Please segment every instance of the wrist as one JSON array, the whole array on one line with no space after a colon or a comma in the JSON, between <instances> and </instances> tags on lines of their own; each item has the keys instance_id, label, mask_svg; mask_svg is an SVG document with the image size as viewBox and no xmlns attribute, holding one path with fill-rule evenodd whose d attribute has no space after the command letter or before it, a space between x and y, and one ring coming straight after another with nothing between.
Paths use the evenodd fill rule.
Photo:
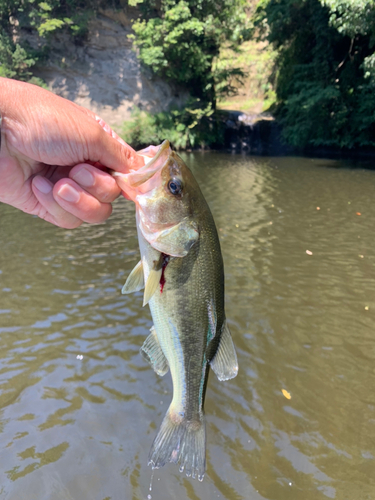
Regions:
<instances>
[{"instance_id":1,"label":"wrist","mask_svg":"<svg viewBox=\"0 0 375 500\"><path fill-rule=\"evenodd\" d=\"M44 90L31 84L7 78L0 77L0 107L1 123L0 132L1 136L0 159L12 157L18 152L20 142L24 142L25 136L25 130L28 131L27 123L32 115L36 115L32 108L40 109L43 98L39 93Z\"/></svg>"},{"instance_id":2,"label":"wrist","mask_svg":"<svg viewBox=\"0 0 375 500\"><path fill-rule=\"evenodd\" d=\"M8 149L6 143L7 136L11 128L11 124L14 120L17 114L17 109L21 106L22 108L21 95L23 85L27 85L22 82L2 77L0 77L0 158L9 157Z\"/></svg>"},{"instance_id":3,"label":"wrist","mask_svg":"<svg viewBox=\"0 0 375 500\"><path fill-rule=\"evenodd\" d=\"M5 122L3 113L0 108L0 161L9 157L10 156L8 150L6 146L6 137L4 127Z\"/></svg>"}]
</instances>

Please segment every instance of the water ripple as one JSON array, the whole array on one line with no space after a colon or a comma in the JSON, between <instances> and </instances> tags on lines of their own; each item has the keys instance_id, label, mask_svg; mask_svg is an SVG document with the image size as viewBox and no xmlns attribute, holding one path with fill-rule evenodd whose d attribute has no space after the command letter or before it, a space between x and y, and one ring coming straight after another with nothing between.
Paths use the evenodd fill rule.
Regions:
<instances>
[{"instance_id":1,"label":"water ripple","mask_svg":"<svg viewBox=\"0 0 375 500\"><path fill-rule=\"evenodd\" d=\"M221 383L211 373L206 397L208 473L203 484L180 475L172 465L154 473L152 499L189 499L316 500L328 498L371 498L374 492L375 398L371 389L375 384L375 347L373 331L375 307L374 257L372 232L375 215L373 200L374 171L337 167L338 161L291 158L253 158L239 155L186 153L183 157L192 168L213 211L219 232L226 269L226 312L238 354L240 369L237 379ZM147 453L172 396L170 377L159 378L138 354L152 324L148 309L142 307L142 293L121 296L121 288L139 256L133 206L124 200L117 200L112 218L105 224L83 226L73 231L63 230L4 206L0 206L1 223L0 292L0 498L48 500L87 498L98 500L147 497L152 472L147 467Z\"/></svg>"}]
</instances>

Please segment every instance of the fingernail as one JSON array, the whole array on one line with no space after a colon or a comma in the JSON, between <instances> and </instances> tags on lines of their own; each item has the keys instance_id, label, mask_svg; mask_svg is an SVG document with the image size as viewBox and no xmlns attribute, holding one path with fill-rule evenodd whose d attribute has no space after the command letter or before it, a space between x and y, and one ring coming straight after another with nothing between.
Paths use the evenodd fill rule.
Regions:
<instances>
[{"instance_id":1,"label":"fingernail","mask_svg":"<svg viewBox=\"0 0 375 500\"><path fill-rule=\"evenodd\" d=\"M36 189L42 193L47 194L51 192L53 187L44 177L40 176L36 176L33 180L33 186L37 188Z\"/></svg>"},{"instance_id":2,"label":"fingernail","mask_svg":"<svg viewBox=\"0 0 375 500\"><path fill-rule=\"evenodd\" d=\"M80 197L80 193L70 185L68 184L67 184L63 186L57 191L57 195L61 197L64 200L71 203L76 203L79 201Z\"/></svg>"},{"instance_id":3,"label":"fingernail","mask_svg":"<svg viewBox=\"0 0 375 500\"><path fill-rule=\"evenodd\" d=\"M84 187L90 187L94 185L95 181L95 179L91 172L84 168L83 168L76 173L72 176L72 177L76 182Z\"/></svg>"}]
</instances>

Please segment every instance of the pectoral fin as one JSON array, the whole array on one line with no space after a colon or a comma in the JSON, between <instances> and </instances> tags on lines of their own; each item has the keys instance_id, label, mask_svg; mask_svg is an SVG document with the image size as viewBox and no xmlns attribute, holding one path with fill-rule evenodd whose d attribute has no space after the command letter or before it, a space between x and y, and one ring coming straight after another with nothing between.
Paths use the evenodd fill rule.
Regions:
<instances>
[{"instance_id":1,"label":"pectoral fin","mask_svg":"<svg viewBox=\"0 0 375 500\"><path fill-rule=\"evenodd\" d=\"M168 372L169 367L168 362L161 348L157 337L156 332L154 327L152 326L150 335L146 339L141 348L140 352L143 358L148 361L154 370L158 375L163 376Z\"/></svg>"},{"instance_id":2,"label":"pectoral fin","mask_svg":"<svg viewBox=\"0 0 375 500\"><path fill-rule=\"evenodd\" d=\"M220 341L218 349L214 357L209 364L220 381L228 380L234 378L238 372L238 362L232 338L228 326L225 320L223 327Z\"/></svg>"},{"instance_id":3,"label":"pectoral fin","mask_svg":"<svg viewBox=\"0 0 375 500\"><path fill-rule=\"evenodd\" d=\"M148 229L145 223L144 224L141 218L140 224L140 228L144 237L152 247L162 253L175 257L182 257L186 256L193 245L199 239L199 234L197 225L194 221L186 219L171 227L157 232L153 232Z\"/></svg>"},{"instance_id":4,"label":"pectoral fin","mask_svg":"<svg viewBox=\"0 0 375 500\"><path fill-rule=\"evenodd\" d=\"M160 283L160 279L162 274L162 268L158 269L153 268L150 272L145 286L143 305L144 306L147 304L152 297L156 291Z\"/></svg>"},{"instance_id":5,"label":"pectoral fin","mask_svg":"<svg viewBox=\"0 0 375 500\"><path fill-rule=\"evenodd\" d=\"M128 277L122 289L122 294L126 294L134 292L141 290L144 286L144 281L143 266L142 261L139 261Z\"/></svg>"}]
</instances>

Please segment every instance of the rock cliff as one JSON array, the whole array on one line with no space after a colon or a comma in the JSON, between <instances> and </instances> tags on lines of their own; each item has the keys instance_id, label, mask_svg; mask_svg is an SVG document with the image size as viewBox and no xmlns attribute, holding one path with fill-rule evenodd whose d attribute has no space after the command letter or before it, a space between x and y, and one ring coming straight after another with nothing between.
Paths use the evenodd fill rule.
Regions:
<instances>
[{"instance_id":1,"label":"rock cliff","mask_svg":"<svg viewBox=\"0 0 375 500\"><path fill-rule=\"evenodd\" d=\"M52 91L93 111L116 129L130 117L132 109L136 106L147 111L154 112L166 110L171 106L182 106L187 98L186 94L152 75L150 71L142 67L128 37L131 32L130 19L124 12L117 13L109 10L102 10L97 17L90 22L88 37L82 45L76 45L68 35L58 34L53 38L51 54L48 62L38 68L35 74L44 80ZM36 45L41 41L29 36L29 43Z\"/></svg>"}]
</instances>

